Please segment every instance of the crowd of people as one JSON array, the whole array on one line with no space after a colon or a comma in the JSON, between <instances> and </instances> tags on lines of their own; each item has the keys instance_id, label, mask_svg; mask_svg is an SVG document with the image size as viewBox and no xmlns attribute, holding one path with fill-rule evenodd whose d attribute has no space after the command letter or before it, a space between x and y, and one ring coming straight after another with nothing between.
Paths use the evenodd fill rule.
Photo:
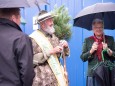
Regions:
<instances>
[{"instance_id":1,"label":"crowd of people","mask_svg":"<svg viewBox=\"0 0 115 86\"><path fill-rule=\"evenodd\" d=\"M38 16L37 21L40 26L40 28L35 31L31 34L29 36L22 32L21 28L19 27L20 23L20 17L21 17L19 8L1 8L0 11L0 62L0 86L68 86L66 79L64 74L68 73L62 69L64 68L62 68L59 60L62 54L63 51L66 57L70 54L70 51L67 40L60 40L57 36L56 38L53 20L54 16L50 13L44 10L40 11ZM85 40L83 44L83 48L81 56L80 56L83 62L89 61L88 62L87 85L88 86L104 86L93 74L92 69L96 64L102 61L103 61L102 56L102 51L105 50L104 57L105 55L106 59L112 62L115 57L115 46L114 39L112 36L108 36L104 34L104 22L100 19L94 19L92 22L92 30L94 34L94 35L87 38Z\"/></svg>"}]
</instances>

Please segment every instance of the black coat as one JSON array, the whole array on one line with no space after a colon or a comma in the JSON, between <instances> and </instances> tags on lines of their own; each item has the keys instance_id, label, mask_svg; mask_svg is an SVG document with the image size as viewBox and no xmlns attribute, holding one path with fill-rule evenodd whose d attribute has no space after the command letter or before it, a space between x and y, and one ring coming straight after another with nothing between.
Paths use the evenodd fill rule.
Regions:
<instances>
[{"instance_id":1,"label":"black coat","mask_svg":"<svg viewBox=\"0 0 115 86\"><path fill-rule=\"evenodd\" d=\"M0 86L32 86L32 84L34 76L33 63L32 64L33 60L33 54L32 45L30 40L28 36L23 33L20 28L17 24L11 21L6 19L0 18Z\"/></svg>"}]
</instances>

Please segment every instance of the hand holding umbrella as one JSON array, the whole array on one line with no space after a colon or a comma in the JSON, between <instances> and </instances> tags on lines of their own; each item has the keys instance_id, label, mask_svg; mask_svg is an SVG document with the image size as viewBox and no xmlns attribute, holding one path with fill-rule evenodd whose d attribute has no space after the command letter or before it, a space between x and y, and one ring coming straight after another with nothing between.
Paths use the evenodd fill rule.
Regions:
<instances>
[{"instance_id":1,"label":"hand holding umbrella","mask_svg":"<svg viewBox=\"0 0 115 86\"><path fill-rule=\"evenodd\" d=\"M90 51L90 54L92 54L96 51L98 47L98 43L96 42L94 42Z\"/></svg>"}]
</instances>

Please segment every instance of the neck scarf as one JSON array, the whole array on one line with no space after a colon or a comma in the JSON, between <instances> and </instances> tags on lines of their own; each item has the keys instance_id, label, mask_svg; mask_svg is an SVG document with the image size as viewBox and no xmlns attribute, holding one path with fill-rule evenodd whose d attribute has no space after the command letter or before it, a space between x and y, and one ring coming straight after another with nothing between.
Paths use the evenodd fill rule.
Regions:
<instances>
[{"instance_id":1,"label":"neck scarf","mask_svg":"<svg viewBox=\"0 0 115 86\"><path fill-rule=\"evenodd\" d=\"M104 42L104 38L102 34L102 37L100 39L95 36L95 33L94 36L89 37L94 40L94 41L98 43L98 47L96 53L97 56L99 61L102 61L102 57L101 53L103 49L102 41L103 42Z\"/></svg>"}]
</instances>

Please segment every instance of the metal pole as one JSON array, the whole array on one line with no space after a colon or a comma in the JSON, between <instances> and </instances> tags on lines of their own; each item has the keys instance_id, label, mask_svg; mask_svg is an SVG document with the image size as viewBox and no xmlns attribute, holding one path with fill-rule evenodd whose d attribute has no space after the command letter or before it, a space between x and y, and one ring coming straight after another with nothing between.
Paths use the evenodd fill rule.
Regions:
<instances>
[{"instance_id":1,"label":"metal pole","mask_svg":"<svg viewBox=\"0 0 115 86\"><path fill-rule=\"evenodd\" d=\"M85 72L84 68L86 67L84 67L85 65L83 61L83 86L87 86L85 84ZM82 0L82 10L84 7L84 0ZM82 44L83 42L83 37L84 39L83 34L83 28L82 31Z\"/></svg>"},{"instance_id":2,"label":"metal pole","mask_svg":"<svg viewBox=\"0 0 115 86\"><path fill-rule=\"evenodd\" d=\"M103 0L102 0L102 4L103 2Z\"/></svg>"},{"instance_id":3,"label":"metal pole","mask_svg":"<svg viewBox=\"0 0 115 86\"><path fill-rule=\"evenodd\" d=\"M45 5L45 9L47 12L47 5Z\"/></svg>"}]
</instances>

